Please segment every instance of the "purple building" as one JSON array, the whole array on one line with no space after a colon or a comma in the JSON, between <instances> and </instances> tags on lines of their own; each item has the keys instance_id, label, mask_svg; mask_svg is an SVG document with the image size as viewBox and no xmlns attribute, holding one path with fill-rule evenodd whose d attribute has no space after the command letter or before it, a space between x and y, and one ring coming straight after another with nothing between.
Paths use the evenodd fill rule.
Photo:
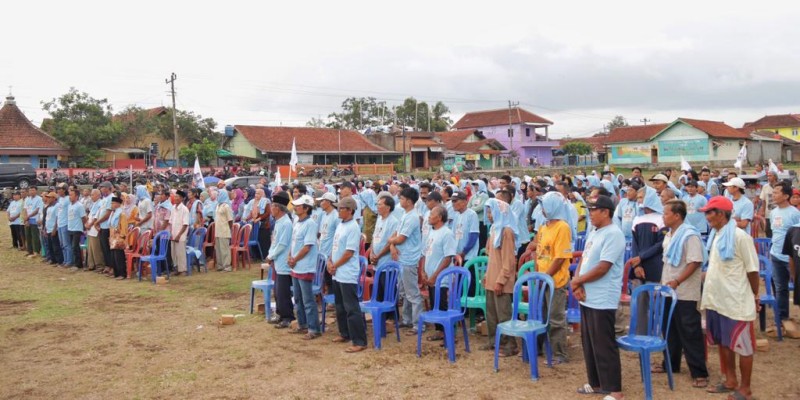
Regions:
<instances>
[{"instance_id":1,"label":"purple building","mask_svg":"<svg viewBox=\"0 0 800 400\"><path fill-rule=\"evenodd\" d=\"M478 130L488 139L495 139L509 150L500 155L509 160L511 151L515 151L519 157L517 163L521 166L528 166L534 164L550 166L552 158L552 149L559 146L559 142L555 140L549 140L548 128L553 122L521 108L517 107L493 110L472 112L466 113L452 128L457 130L468 129ZM509 136L509 125L513 133Z\"/></svg>"}]
</instances>

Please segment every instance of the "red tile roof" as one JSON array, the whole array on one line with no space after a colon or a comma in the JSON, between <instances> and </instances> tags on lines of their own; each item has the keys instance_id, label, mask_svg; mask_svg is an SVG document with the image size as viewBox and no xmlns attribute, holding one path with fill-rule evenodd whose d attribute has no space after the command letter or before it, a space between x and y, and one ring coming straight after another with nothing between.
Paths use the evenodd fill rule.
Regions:
<instances>
[{"instance_id":1,"label":"red tile roof","mask_svg":"<svg viewBox=\"0 0 800 400\"><path fill-rule=\"evenodd\" d=\"M605 145L608 140L608 135L603 135L600 134L590 137L560 139L558 148L562 148L566 143L577 141L587 143L592 146L593 151L598 152L605 152Z\"/></svg>"},{"instance_id":2,"label":"red tile roof","mask_svg":"<svg viewBox=\"0 0 800 400\"><path fill-rule=\"evenodd\" d=\"M511 109L510 114L508 109L503 109L483 111L471 112L466 114L454 124L453 128L458 130L468 128L477 128L493 126L498 126L511 124L528 123L553 125L553 122L521 108L517 107Z\"/></svg>"},{"instance_id":3,"label":"red tile roof","mask_svg":"<svg viewBox=\"0 0 800 400\"><path fill-rule=\"evenodd\" d=\"M13 96L9 95L6 99L4 106L0 109L0 149L15 149L48 150L57 152L59 154L68 154L68 149L63 146L60 142L37 127L32 123L28 119L17 106Z\"/></svg>"},{"instance_id":4,"label":"red tile roof","mask_svg":"<svg viewBox=\"0 0 800 400\"><path fill-rule=\"evenodd\" d=\"M755 129L783 128L786 127L800 127L800 114L785 114L781 115L769 115L765 116L760 119L753 122L745 123L744 127Z\"/></svg>"},{"instance_id":5,"label":"red tile roof","mask_svg":"<svg viewBox=\"0 0 800 400\"><path fill-rule=\"evenodd\" d=\"M501 143L494 139L487 139L475 130L468 129L463 130L444 132L439 132L435 135L440 139L447 150L466 153L482 153L486 154L495 153L499 150L503 151L507 149ZM465 142L465 140L474 134L481 140L471 142ZM493 150L480 150L485 146L489 146Z\"/></svg>"},{"instance_id":6,"label":"red tile roof","mask_svg":"<svg viewBox=\"0 0 800 400\"><path fill-rule=\"evenodd\" d=\"M294 137L298 153L392 153L392 151L383 148L373 143L358 132L349 130L341 130L325 128L297 127L281 127L234 125L235 131L241 133L253 146L264 152L290 153Z\"/></svg>"},{"instance_id":7,"label":"red tile roof","mask_svg":"<svg viewBox=\"0 0 800 400\"><path fill-rule=\"evenodd\" d=\"M611 131L608 137L607 143L644 142L649 141L665 129L673 125L679 121L689 125L707 134L711 137L721 139L749 139L749 134L740 131L722 122L718 121L699 120L684 118L679 118L671 124L660 124L644 125L616 128Z\"/></svg>"}]
</instances>

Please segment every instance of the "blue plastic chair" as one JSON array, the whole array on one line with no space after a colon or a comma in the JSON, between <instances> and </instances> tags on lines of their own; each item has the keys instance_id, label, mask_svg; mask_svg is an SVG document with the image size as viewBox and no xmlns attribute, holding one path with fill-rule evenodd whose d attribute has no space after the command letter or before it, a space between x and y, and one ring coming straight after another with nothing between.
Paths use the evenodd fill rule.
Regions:
<instances>
[{"instance_id":1,"label":"blue plastic chair","mask_svg":"<svg viewBox=\"0 0 800 400\"><path fill-rule=\"evenodd\" d=\"M435 293L440 293L443 285L448 284L448 307L446 311L439 310L441 297L437 295L432 310L420 313L417 328L417 356L421 358L421 346L424 327L425 322L442 325L444 329L444 340L448 354L448 358L451 363L455 363L455 334L454 325L460 321L464 337L466 352L470 352L465 316L466 307L461 305L462 294L469 285L471 278L470 274L465 268L452 266L441 271L435 282Z\"/></svg>"},{"instance_id":2,"label":"blue plastic chair","mask_svg":"<svg viewBox=\"0 0 800 400\"><path fill-rule=\"evenodd\" d=\"M312 292L314 296L321 295L324 281L325 270L327 266L327 261L325 255L320 253L318 256L317 264L315 272L314 279L312 283Z\"/></svg>"},{"instance_id":3,"label":"blue plastic chair","mask_svg":"<svg viewBox=\"0 0 800 400\"><path fill-rule=\"evenodd\" d=\"M624 254L624 263L628 263L626 262L631 259L633 255L632 244L632 240L626 240L626 244Z\"/></svg>"},{"instance_id":4,"label":"blue plastic chair","mask_svg":"<svg viewBox=\"0 0 800 400\"><path fill-rule=\"evenodd\" d=\"M769 259L770 257L770 252L772 244L772 238L755 238L754 241L758 256L763 256ZM759 276L764 279L764 271L763 269L759 271Z\"/></svg>"},{"instance_id":5,"label":"blue plastic chair","mask_svg":"<svg viewBox=\"0 0 800 400\"><path fill-rule=\"evenodd\" d=\"M264 298L265 320L269 320L271 317L272 308L271 307L271 293L275 283L272 278L273 272L273 268L271 264L267 271L265 279L253 281L251 282L250 299L250 314L254 314L254 299L256 290L261 290Z\"/></svg>"},{"instance_id":6,"label":"blue plastic chair","mask_svg":"<svg viewBox=\"0 0 800 400\"><path fill-rule=\"evenodd\" d=\"M360 302L360 307L362 312L369 312L372 317L374 344L375 349L381 349L381 339L386 336L386 330L385 313L394 313L394 322L397 341L400 342L400 330L398 324L399 317L397 311L397 282L400 272L400 266L397 262L391 261L378 267L374 275L371 299L367 301ZM383 299L379 301L377 297L381 276L383 276Z\"/></svg>"},{"instance_id":7,"label":"blue plastic chair","mask_svg":"<svg viewBox=\"0 0 800 400\"><path fill-rule=\"evenodd\" d=\"M759 313L760 330L763 332L766 328L766 306L772 308L774 315L774 320L776 327L778 341L782 341L782 327L780 317L780 313L778 308L777 299L773 291L772 272L773 272L771 260L768 256L760 255L758 256L760 268L764 280L766 294L760 295L759 299L762 307Z\"/></svg>"},{"instance_id":8,"label":"blue plastic chair","mask_svg":"<svg viewBox=\"0 0 800 400\"><path fill-rule=\"evenodd\" d=\"M202 253L202 246L204 242L206 233L206 228L202 227L193 230L191 235L187 237L189 238L187 245L187 275L191 275L192 271L194 268L194 262L198 261L198 272L201 272L202 267L207 274L207 264L204 262L200 263L200 258L196 255L195 250L196 250Z\"/></svg>"},{"instance_id":9,"label":"blue plastic chair","mask_svg":"<svg viewBox=\"0 0 800 400\"><path fill-rule=\"evenodd\" d=\"M578 234L574 244L574 248L573 251L583 251L585 247L586 236L586 232L582 232Z\"/></svg>"},{"instance_id":10,"label":"blue plastic chair","mask_svg":"<svg viewBox=\"0 0 800 400\"><path fill-rule=\"evenodd\" d=\"M650 352L665 352L666 369L670 389L674 390L671 362L667 352L667 338L672 315L678 298L674 290L665 285L645 284L636 288L631 295L630 308L630 316L629 334L617 338L617 342L622 350L638 352L640 361L640 370L645 389L645 398L649 400L653 399L652 392ZM637 321L637 314L638 300L641 295L648 296L649 301L647 321ZM647 335L636 335L639 323L646 324ZM664 316L666 299L671 296L672 300L665 320ZM662 328L666 320L666 328Z\"/></svg>"},{"instance_id":11,"label":"blue plastic chair","mask_svg":"<svg viewBox=\"0 0 800 400\"><path fill-rule=\"evenodd\" d=\"M360 267L358 283L357 288L357 298L361 300L363 292L363 287L365 280L365 278L368 262L365 256L359 256L359 263ZM329 293L322 297L322 317L321 330L324 334L326 324L327 304L335 304L335 297L333 293Z\"/></svg>"},{"instance_id":12,"label":"blue plastic chair","mask_svg":"<svg viewBox=\"0 0 800 400\"><path fill-rule=\"evenodd\" d=\"M160 270L159 265L160 261L164 263L164 269L166 270L167 278L169 278L170 273L166 259L167 247L169 244L170 236L170 232L166 230L157 233L153 240L153 244L151 247L151 254L148 256L143 256L138 259L137 274L140 282L142 279L142 262L150 262L151 276L153 283L155 283Z\"/></svg>"},{"instance_id":13,"label":"blue plastic chair","mask_svg":"<svg viewBox=\"0 0 800 400\"><path fill-rule=\"evenodd\" d=\"M581 322L580 305L576 298L575 298L572 290L571 285L567 285L568 287L568 302L567 306L566 319L568 324L578 324Z\"/></svg>"},{"instance_id":14,"label":"blue plastic chair","mask_svg":"<svg viewBox=\"0 0 800 400\"><path fill-rule=\"evenodd\" d=\"M549 312L545 316L544 309L545 295L547 295L547 304L551 304L554 292L554 281L549 275L536 272L525 274L515 283L513 297L513 304L511 320L497 324L495 337L494 368L495 372L499 372L499 356L501 335L513 336L522 338L525 343L523 350L523 362L530 362L531 379L535 381L539 378L537 358L537 339L539 335L544 334L547 360L547 364L552 366L552 351L547 334L549 323ZM519 308L522 298L523 286L527 286L529 291L527 305L529 310L529 314L525 321L518 320Z\"/></svg>"},{"instance_id":15,"label":"blue plastic chair","mask_svg":"<svg viewBox=\"0 0 800 400\"><path fill-rule=\"evenodd\" d=\"M253 222L252 225L252 229L251 234L249 240L247 244L248 248L251 250L255 247L259 256L258 260L263 260L264 258L262 250L258 238L260 230L261 222Z\"/></svg>"}]
</instances>

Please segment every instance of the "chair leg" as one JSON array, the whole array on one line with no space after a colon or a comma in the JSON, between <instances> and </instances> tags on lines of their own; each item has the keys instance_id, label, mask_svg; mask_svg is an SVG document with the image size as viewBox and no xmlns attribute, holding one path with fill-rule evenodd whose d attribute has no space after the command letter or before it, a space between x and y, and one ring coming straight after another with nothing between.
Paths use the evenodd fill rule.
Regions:
<instances>
[{"instance_id":1,"label":"chair leg","mask_svg":"<svg viewBox=\"0 0 800 400\"><path fill-rule=\"evenodd\" d=\"M501 330L497 327L496 331L494 347L494 368L495 372L499 372L499 350L501 334Z\"/></svg>"},{"instance_id":2,"label":"chair leg","mask_svg":"<svg viewBox=\"0 0 800 400\"><path fill-rule=\"evenodd\" d=\"M644 373L645 399L648 400L652 400L652 386L650 366L650 353L642 353L642 368Z\"/></svg>"},{"instance_id":3,"label":"chair leg","mask_svg":"<svg viewBox=\"0 0 800 400\"><path fill-rule=\"evenodd\" d=\"M254 312L254 304L255 288L251 287L250 292L250 314L253 314ZM265 308L266 310L266 305Z\"/></svg>"},{"instance_id":4,"label":"chair leg","mask_svg":"<svg viewBox=\"0 0 800 400\"><path fill-rule=\"evenodd\" d=\"M419 318L418 322L417 331L417 356L421 358L421 344L423 331L424 323L422 318Z\"/></svg>"},{"instance_id":5,"label":"chair leg","mask_svg":"<svg viewBox=\"0 0 800 400\"><path fill-rule=\"evenodd\" d=\"M394 311L394 321L396 336L398 344L400 341L400 332L398 320L399 320L397 309L395 306Z\"/></svg>"},{"instance_id":6,"label":"chair leg","mask_svg":"<svg viewBox=\"0 0 800 400\"><path fill-rule=\"evenodd\" d=\"M530 361L530 354L528 350L527 345L523 345L525 346L522 346L522 359L523 363L529 363Z\"/></svg>"},{"instance_id":7,"label":"chair leg","mask_svg":"<svg viewBox=\"0 0 800 400\"><path fill-rule=\"evenodd\" d=\"M526 348L529 355L529 359L531 375L531 379L536 382L539 378L538 366L537 351L537 335L530 335L523 338L524 343Z\"/></svg>"},{"instance_id":8,"label":"chair leg","mask_svg":"<svg viewBox=\"0 0 800 400\"><path fill-rule=\"evenodd\" d=\"M322 313L321 330L322 333L325 333L326 325L327 325L326 320L326 314L327 304L324 298L324 295L321 294Z\"/></svg>"},{"instance_id":9,"label":"chair leg","mask_svg":"<svg viewBox=\"0 0 800 400\"><path fill-rule=\"evenodd\" d=\"M264 299L265 305L265 320L269 320L270 319L272 310L271 309L271 303L270 299L271 295L271 290L267 287L263 292Z\"/></svg>"},{"instance_id":10,"label":"chair leg","mask_svg":"<svg viewBox=\"0 0 800 400\"><path fill-rule=\"evenodd\" d=\"M670 390L674 390L674 386L672 370L670 357L669 356L668 351L664 351L664 358L666 362L666 370L668 378L668 382L670 389Z\"/></svg>"},{"instance_id":11,"label":"chair leg","mask_svg":"<svg viewBox=\"0 0 800 400\"><path fill-rule=\"evenodd\" d=\"M448 354L448 358L451 363L455 363L455 345L454 324L450 323L443 324L444 332L444 338Z\"/></svg>"},{"instance_id":12,"label":"chair leg","mask_svg":"<svg viewBox=\"0 0 800 400\"><path fill-rule=\"evenodd\" d=\"M461 322L462 330L464 337L465 346L465 350L468 354L470 351L469 340L467 328L466 321L462 319L460 322Z\"/></svg>"},{"instance_id":13,"label":"chair leg","mask_svg":"<svg viewBox=\"0 0 800 400\"><path fill-rule=\"evenodd\" d=\"M383 333L383 329L381 329L382 314L376 316L375 313L371 312L372 318L373 331L374 343L374 348L380 351L381 347L381 341ZM385 323L383 328L385 329Z\"/></svg>"},{"instance_id":14,"label":"chair leg","mask_svg":"<svg viewBox=\"0 0 800 400\"><path fill-rule=\"evenodd\" d=\"M551 367L553 366L552 361L552 348L549 340L549 336L546 332L542 334L546 335L545 336L545 351L547 359L547 364L550 368ZM534 354L533 356L534 360L536 358L536 354Z\"/></svg>"}]
</instances>

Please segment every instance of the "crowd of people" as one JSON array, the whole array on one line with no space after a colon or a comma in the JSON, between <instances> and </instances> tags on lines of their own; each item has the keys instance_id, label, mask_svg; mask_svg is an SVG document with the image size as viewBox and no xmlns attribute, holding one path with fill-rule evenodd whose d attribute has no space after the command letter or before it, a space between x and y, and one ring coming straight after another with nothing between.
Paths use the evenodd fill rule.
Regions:
<instances>
[{"instance_id":1,"label":"crowd of people","mask_svg":"<svg viewBox=\"0 0 800 400\"><path fill-rule=\"evenodd\" d=\"M511 318L513 292L520 264L533 259L536 271L552 276L555 288L552 302L545 305L550 324L548 334L557 364L568 362L566 310L570 294L580 303L580 330L588 383L577 390L583 394L602 394L617 400L623 397L619 349L615 338L627 325L619 306L623 281L630 281L630 290L645 284L667 285L676 292L669 336L669 362L655 367L653 372L663 372L668 364L677 373L684 355L694 387L749 399L755 338L753 322L759 309L759 262L754 237L771 237L770 257L780 319L789 319L789 283L797 279L794 269L800 256L800 191L781 178L783 171L756 166L757 185L752 187L731 170L664 171L646 179L636 167L628 178L610 171L515 177L440 175L428 180L397 176L387 181L351 179L343 182L281 185L262 179L259 184L247 187L174 188L142 182L131 188L104 182L91 191L60 185L40 195L36 188L14 193L8 212L13 246L54 266L101 273L120 280L129 279L125 253L132 244L125 239L131 230L169 232L168 267L174 277L187 273L187 250L196 252L198 265L210 265L212 251L217 272L231 272L231 240L236 224L254 226L252 257L270 265L275 274L275 317L268 322L312 341L322 335L317 300L312 287L320 254L326 263L323 291L334 294L338 334L332 341L349 344L345 351L355 353L367 348L366 323L359 307L360 255L376 268L393 260L402 267L398 284L401 327L414 336L426 303L422 293L427 291L429 307L438 296L441 309L447 309L447 287L436 290L436 279L448 266L463 265L483 253L489 258L483 281L471 283L486 288L486 320L490 338L480 349L493 351L496 326ZM710 384L705 355L705 339L718 345L723 376L719 384ZM212 246L186 249L191 231L214 224ZM498 351L505 358L519 353L515 339L503 336ZM430 341L444 340L443 330L437 328L427 336ZM647 311L647 299L634 299L640 312ZM705 312L706 333L704 337L701 310ZM760 216L767 224L753 224Z\"/></svg>"}]
</instances>

